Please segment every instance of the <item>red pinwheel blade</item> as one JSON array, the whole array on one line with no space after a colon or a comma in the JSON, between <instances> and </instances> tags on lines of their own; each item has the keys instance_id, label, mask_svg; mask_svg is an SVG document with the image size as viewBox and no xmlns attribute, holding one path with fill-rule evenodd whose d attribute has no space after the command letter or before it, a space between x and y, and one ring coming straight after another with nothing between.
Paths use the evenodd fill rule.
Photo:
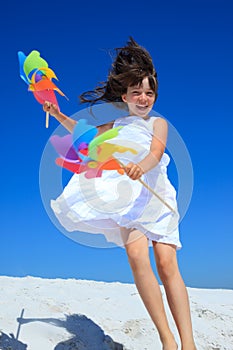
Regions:
<instances>
[{"instance_id":1,"label":"red pinwheel blade","mask_svg":"<svg viewBox=\"0 0 233 350\"><path fill-rule=\"evenodd\" d=\"M88 168L88 166L87 165L82 163L82 164L79 163L69 162L61 158L57 158L55 161L56 164L74 173L79 174L85 172L85 177L88 178L101 177L102 173L102 170L97 168L96 169Z\"/></svg>"},{"instance_id":2,"label":"red pinwheel blade","mask_svg":"<svg viewBox=\"0 0 233 350\"><path fill-rule=\"evenodd\" d=\"M56 105L59 107L58 104L56 96L53 90L44 90L40 91L33 91L33 94L35 98L40 104L44 104L46 101Z\"/></svg>"},{"instance_id":3,"label":"red pinwheel blade","mask_svg":"<svg viewBox=\"0 0 233 350\"><path fill-rule=\"evenodd\" d=\"M58 165L74 173L80 174L81 173L87 170L87 166L79 163L69 162L61 158L57 158L55 162Z\"/></svg>"}]
</instances>

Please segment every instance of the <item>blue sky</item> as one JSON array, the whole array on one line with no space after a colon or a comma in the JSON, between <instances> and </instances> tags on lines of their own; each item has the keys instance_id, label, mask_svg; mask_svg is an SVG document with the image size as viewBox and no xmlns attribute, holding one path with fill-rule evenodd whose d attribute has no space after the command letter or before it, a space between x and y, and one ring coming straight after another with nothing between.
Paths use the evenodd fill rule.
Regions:
<instances>
[{"instance_id":1,"label":"blue sky","mask_svg":"<svg viewBox=\"0 0 233 350\"><path fill-rule=\"evenodd\" d=\"M90 248L76 243L66 237L51 222L45 210L40 196L39 179L39 169L42 152L51 134L57 126L56 120L51 120L49 129L45 129L44 116L41 107L27 91L27 87L19 77L17 55L20 50L27 54L34 49L38 50L58 76L58 85L69 98L69 102L58 96L61 109L70 116L80 109L77 96L82 92L95 86L98 81L105 80L111 63L108 49L124 45L130 35L150 51L158 72L159 82L159 97L154 108L172 123L182 137L191 156L194 174L194 188L190 207L180 226L183 248L178 254L180 268L187 286L206 288L233 288L233 260L232 256L233 242L233 208L232 153L233 109L232 104L233 82L233 12L231 0L176 1L118 2L105 1L81 2L67 0L66 2L42 1L38 4L27 1L17 2L4 2L1 8L0 28L2 49L1 64L1 116L2 124L1 147L2 151L1 178L1 237L0 274L12 276L31 275L52 278L77 278L110 281L133 282L125 251L121 248L107 249Z\"/></svg>"}]
</instances>

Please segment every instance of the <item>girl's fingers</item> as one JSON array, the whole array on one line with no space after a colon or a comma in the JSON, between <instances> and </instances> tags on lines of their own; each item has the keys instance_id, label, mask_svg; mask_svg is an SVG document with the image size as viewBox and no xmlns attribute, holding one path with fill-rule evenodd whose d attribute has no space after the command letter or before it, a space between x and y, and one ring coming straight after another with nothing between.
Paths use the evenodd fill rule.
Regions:
<instances>
[{"instance_id":1,"label":"girl's fingers","mask_svg":"<svg viewBox=\"0 0 233 350\"><path fill-rule=\"evenodd\" d=\"M126 173L132 180L136 180L140 178L142 176L143 172L141 167L136 164L132 163L129 163L125 168Z\"/></svg>"},{"instance_id":2,"label":"girl's fingers","mask_svg":"<svg viewBox=\"0 0 233 350\"><path fill-rule=\"evenodd\" d=\"M46 101L43 105L43 109L46 113L47 112L50 110L51 103Z\"/></svg>"},{"instance_id":3,"label":"girl's fingers","mask_svg":"<svg viewBox=\"0 0 233 350\"><path fill-rule=\"evenodd\" d=\"M58 111L58 109L57 105L51 103L47 101L43 104L43 109L45 112L49 112L50 114L50 115L54 116Z\"/></svg>"}]
</instances>

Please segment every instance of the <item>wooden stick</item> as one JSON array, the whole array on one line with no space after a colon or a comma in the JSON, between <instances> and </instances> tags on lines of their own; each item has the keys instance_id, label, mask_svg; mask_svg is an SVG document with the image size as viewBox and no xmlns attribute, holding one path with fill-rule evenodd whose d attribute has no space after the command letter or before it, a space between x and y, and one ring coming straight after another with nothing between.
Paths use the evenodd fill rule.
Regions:
<instances>
[{"instance_id":1,"label":"wooden stick","mask_svg":"<svg viewBox=\"0 0 233 350\"><path fill-rule=\"evenodd\" d=\"M154 195L165 205L174 213L175 213L175 210L161 197L149 186L140 178L137 180L144 186Z\"/></svg>"},{"instance_id":2,"label":"wooden stick","mask_svg":"<svg viewBox=\"0 0 233 350\"><path fill-rule=\"evenodd\" d=\"M173 208L161 197L149 186L140 178L137 180L145 187L155 196L165 205L174 213L176 212L174 208ZM124 170L125 166L121 161L117 160Z\"/></svg>"},{"instance_id":3,"label":"wooden stick","mask_svg":"<svg viewBox=\"0 0 233 350\"><path fill-rule=\"evenodd\" d=\"M49 113L47 110L46 115L46 122L45 125L47 129L49 126Z\"/></svg>"}]
</instances>

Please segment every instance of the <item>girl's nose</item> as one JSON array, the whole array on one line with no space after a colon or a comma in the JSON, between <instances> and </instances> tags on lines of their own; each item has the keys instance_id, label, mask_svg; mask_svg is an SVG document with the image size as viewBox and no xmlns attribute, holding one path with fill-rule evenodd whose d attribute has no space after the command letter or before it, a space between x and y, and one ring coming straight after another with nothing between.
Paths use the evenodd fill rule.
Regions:
<instances>
[{"instance_id":1,"label":"girl's nose","mask_svg":"<svg viewBox=\"0 0 233 350\"><path fill-rule=\"evenodd\" d=\"M142 102L146 102L146 95L143 91L139 97L139 101Z\"/></svg>"}]
</instances>

